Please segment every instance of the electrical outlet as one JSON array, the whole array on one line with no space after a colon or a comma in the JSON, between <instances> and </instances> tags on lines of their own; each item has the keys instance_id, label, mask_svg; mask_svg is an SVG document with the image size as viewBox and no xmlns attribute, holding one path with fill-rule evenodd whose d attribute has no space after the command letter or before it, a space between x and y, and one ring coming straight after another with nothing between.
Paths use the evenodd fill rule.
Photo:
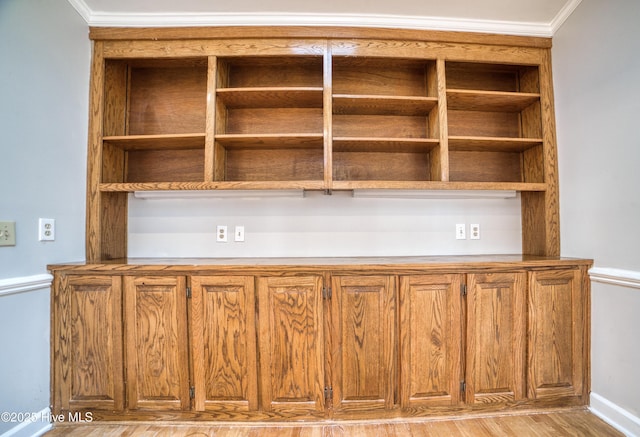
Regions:
<instances>
[{"instance_id":1,"label":"electrical outlet","mask_svg":"<svg viewBox=\"0 0 640 437\"><path fill-rule=\"evenodd\" d=\"M235 227L234 238L235 242L244 242L245 240L245 230L244 226L239 225Z\"/></svg>"},{"instance_id":2,"label":"electrical outlet","mask_svg":"<svg viewBox=\"0 0 640 437\"><path fill-rule=\"evenodd\" d=\"M467 239L466 238L466 225L464 224L456 224L456 239L461 240Z\"/></svg>"},{"instance_id":3,"label":"electrical outlet","mask_svg":"<svg viewBox=\"0 0 640 437\"><path fill-rule=\"evenodd\" d=\"M479 240L480 238L480 225L478 224L470 224L470 239L473 240Z\"/></svg>"},{"instance_id":4,"label":"electrical outlet","mask_svg":"<svg viewBox=\"0 0 640 437\"><path fill-rule=\"evenodd\" d=\"M228 242L227 226L223 225L218 225L216 229L216 241L219 242Z\"/></svg>"},{"instance_id":5,"label":"electrical outlet","mask_svg":"<svg viewBox=\"0 0 640 437\"><path fill-rule=\"evenodd\" d=\"M0 222L0 246L16 246L15 227L15 222L7 221L3 221L5 222Z\"/></svg>"},{"instance_id":6,"label":"electrical outlet","mask_svg":"<svg viewBox=\"0 0 640 437\"><path fill-rule=\"evenodd\" d=\"M38 235L39 241L55 241L55 219L39 218Z\"/></svg>"}]
</instances>

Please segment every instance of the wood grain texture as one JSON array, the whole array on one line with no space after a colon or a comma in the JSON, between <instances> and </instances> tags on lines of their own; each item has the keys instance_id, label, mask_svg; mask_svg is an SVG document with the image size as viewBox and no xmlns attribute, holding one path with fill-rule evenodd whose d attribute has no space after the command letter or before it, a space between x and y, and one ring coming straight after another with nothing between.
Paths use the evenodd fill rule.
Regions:
<instances>
[{"instance_id":1,"label":"wood grain texture","mask_svg":"<svg viewBox=\"0 0 640 437\"><path fill-rule=\"evenodd\" d=\"M399 302L399 343L400 381L399 392L400 406L404 409L415 409L446 405L455 406L460 402L460 388L459 383L462 379L461 351L462 331L461 287L463 275L417 275L400 277Z\"/></svg>"},{"instance_id":2,"label":"wood grain texture","mask_svg":"<svg viewBox=\"0 0 640 437\"><path fill-rule=\"evenodd\" d=\"M210 410L221 414L242 411L254 411L258 409L256 329L255 324L255 311L254 280L252 276L192 276L191 280L192 296L190 303L190 332L193 375L193 385L195 389L194 410L199 411Z\"/></svg>"},{"instance_id":3,"label":"wood grain texture","mask_svg":"<svg viewBox=\"0 0 640 437\"><path fill-rule=\"evenodd\" d=\"M547 397L558 398L583 395L586 369L584 364L588 362L586 341L587 336L588 315L586 311L588 300L583 288L581 271L577 269L569 269L545 272L529 272L530 289L529 293L528 338L529 371L528 376L528 397L536 399Z\"/></svg>"},{"instance_id":4,"label":"wood grain texture","mask_svg":"<svg viewBox=\"0 0 640 437\"><path fill-rule=\"evenodd\" d=\"M331 348L333 385L333 408L335 417L345 414L353 417L354 413L371 413L377 410L388 410L394 407L396 368L395 364L396 348L396 289L394 277L389 276L333 276L332 281L332 331L334 336Z\"/></svg>"},{"instance_id":5,"label":"wood grain texture","mask_svg":"<svg viewBox=\"0 0 640 437\"><path fill-rule=\"evenodd\" d=\"M324 340L322 327L324 322L322 307L322 276L303 276L301 277L257 277L257 284L259 316L258 322L259 333L261 409L268 412L317 416L324 415Z\"/></svg>"},{"instance_id":6,"label":"wood grain texture","mask_svg":"<svg viewBox=\"0 0 640 437\"><path fill-rule=\"evenodd\" d=\"M526 340L525 320L526 310L526 277L524 272L517 273L473 274L468 275L467 318L466 383L465 399L467 403L506 403L522 400L525 396L525 362Z\"/></svg>"},{"instance_id":7,"label":"wood grain texture","mask_svg":"<svg viewBox=\"0 0 640 437\"><path fill-rule=\"evenodd\" d=\"M82 409L89 409L122 411L124 407L124 388L122 330L122 294L121 279L116 277L83 275L56 275L52 306L53 310L52 325L52 409L54 413Z\"/></svg>"},{"instance_id":8,"label":"wood grain texture","mask_svg":"<svg viewBox=\"0 0 640 437\"><path fill-rule=\"evenodd\" d=\"M181 276L171 277L145 276L134 277L129 276L124 278L125 312L125 339L127 371L127 408L133 410L139 409L158 410L187 410L190 406L189 393L186 308L186 278Z\"/></svg>"}]
</instances>

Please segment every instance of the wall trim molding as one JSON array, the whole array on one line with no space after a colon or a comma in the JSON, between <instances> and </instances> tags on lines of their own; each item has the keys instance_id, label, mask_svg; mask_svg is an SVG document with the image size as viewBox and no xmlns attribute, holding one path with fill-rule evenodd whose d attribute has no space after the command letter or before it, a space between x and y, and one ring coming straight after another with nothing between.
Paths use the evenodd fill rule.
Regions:
<instances>
[{"instance_id":1,"label":"wall trim molding","mask_svg":"<svg viewBox=\"0 0 640 437\"><path fill-rule=\"evenodd\" d=\"M0 297L3 296L41 289L50 287L53 279L53 275L46 273L48 274L41 274L23 277L19 277L4 279L0 279Z\"/></svg>"},{"instance_id":2,"label":"wall trim molding","mask_svg":"<svg viewBox=\"0 0 640 437\"><path fill-rule=\"evenodd\" d=\"M111 13L91 10L83 0L68 0L89 26L104 27L171 27L204 26L335 26L362 27L376 27L423 30L435 30L490 33L539 37L552 37L554 32L559 28L581 2L581 0L570 0L559 12L551 22L528 22L451 18L443 17L394 15L388 14L338 14L304 13Z\"/></svg>"},{"instance_id":3,"label":"wall trim molding","mask_svg":"<svg viewBox=\"0 0 640 437\"><path fill-rule=\"evenodd\" d=\"M640 418L600 395L592 392L590 395L590 411L594 414L602 419L621 432L630 437L636 437L640 436Z\"/></svg>"},{"instance_id":4,"label":"wall trim molding","mask_svg":"<svg viewBox=\"0 0 640 437\"><path fill-rule=\"evenodd\" d=\"M636 271L612 268L598 267L594 267L589 270L591 281L601 283L617 285L632 288L640 289L640 271Z\"/></svg>"},{"instance_id":5,"label":"wall trim molding","mask_svg":"<svg viewBox=\"0 0 640 437\"><path fill-rule=\"evenodd\" d=\"M24 436L37 437L42 435L52 429L52 424L50 423L51 413L49 407L46 407L32 416L28 421L21 422L1 435L1 437L9 437L11 436L20 437Z\"/></svg>"}]
</instances>

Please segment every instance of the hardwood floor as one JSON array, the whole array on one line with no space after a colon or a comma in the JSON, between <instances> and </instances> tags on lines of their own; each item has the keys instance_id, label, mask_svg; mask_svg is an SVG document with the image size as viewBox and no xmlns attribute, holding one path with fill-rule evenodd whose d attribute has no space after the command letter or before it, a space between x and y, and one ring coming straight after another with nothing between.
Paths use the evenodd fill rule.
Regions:
<instances>
[{"instance_id":1,"label":"hardwood floor","mask_svg":"<svg viewBox=\"0 0 640 437\"><path fill-rule=\"evenodd\" d=\"M202 437L206 436L225 437L330 437L348 436L363 437L449 436L482 437L502 436L507 437L538 436L545 437L570 436L617 437L623 435L587 410L580 409L555 412L531 414L513 414L509 415L451 419L435 419L371 422L319 422L306 424L292 423L229 424L173 423L96 423L73 425L60 425L44 435L48 437L108 437L123 436L166 437L183 436Z\"/></svg>"}]
</instances>

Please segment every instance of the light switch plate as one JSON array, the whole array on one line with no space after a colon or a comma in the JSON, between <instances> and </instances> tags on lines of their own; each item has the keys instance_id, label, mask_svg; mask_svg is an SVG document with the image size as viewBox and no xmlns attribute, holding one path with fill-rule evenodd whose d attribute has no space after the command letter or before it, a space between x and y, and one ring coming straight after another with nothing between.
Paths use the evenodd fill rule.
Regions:
<instances>
[{"instance_id":1,"label":"light switch plate","mask_svg":"<svg viewBox=\"0 0 640 437\"><path fill-rule=\"evenodd\" d=\"M13 221L2 221L0 224L0 246L16 246L16 223Z\"/></svg>"}]
</instances>

